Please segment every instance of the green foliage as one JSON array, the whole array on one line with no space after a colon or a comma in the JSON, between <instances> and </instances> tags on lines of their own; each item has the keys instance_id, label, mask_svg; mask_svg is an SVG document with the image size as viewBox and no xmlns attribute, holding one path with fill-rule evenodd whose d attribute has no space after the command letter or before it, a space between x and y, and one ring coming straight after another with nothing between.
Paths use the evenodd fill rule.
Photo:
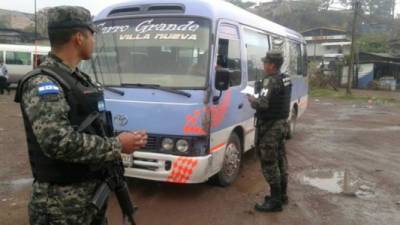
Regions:
<instances>
[{"instance_id":1,"label":"green foliage","mask_svg":"<svg viewBox=\"0 0 400 225\"><path fill-rule=\"evenodd\" d=\"M393 25L393 30L392 37L390 38L395 39L400 39L400 18L396 18L398 19L394 20Z\"/></svg>"},{"instance_id":2,"label":"green foliage","mask_svg":"<svg viewBox=\"0 0 400 225\"><path fill-rule=\"evenodd\" d=\"M333 89L321 88L315 88L315 87L310 89L310 96L316 98L329 98L347 100L357 101L361 101L366 103L370 100L372 100L373 104L392 103L400 104L400 100L397 98L390 97L380 96L372 91L367 94L359 92L353 91L353 95L347 95L345 89L341 89L338 91L334 91Z\"/></svg>"},{"instance_id":3,"label":"green foliage","mask_svg":"<svg viewBox=\"0 0 400 225\"><path fill-rule=\"evenodd\" d=\"M250 7L255 5L257 3L246 1L245 2L241 0L226 0L229 2L233 4L242 8L246 9L250 8Z\"/></svg>"},{"instance_id":4,"label":"green foliage","mask_svg":"<svg viewBox=\"0 0 400 225\"><path fill-rule=\"evenodd\" d=\"M328 10L330 6L334 3L335 3L335 0L320 0L321 4L320 2L320 8L326 10Z\"/></svg>"},{"instance_id":5,"label":"green foliage","mask_svg":"<svg viewBox=\"0 0 400 225\"><path fill-rule=\"evenodd\" d=\"M370 35L365 35L360 38L359 41L359 48L361 52L365 52L382 53L387 53L389 50L389 46L388 39L385 35L381 34L368 34Z\"/></svg>"},{"instance_id":6,"label":"green foliage","mask_svg":"<svg viewBox=\"0 0 400 225\"><path fill-rule=\"evenodd\" d=\"M324 97L335 98L339 98L343 96L344 94L345 93L335 91L332 89L325 88L311 87L310 92L310 96L315 97Z\"/></svg>"},{"instance_id":7,"label":"green foliage","mask_svg":"<svg viewBox=\"0 0 400 225\"><path fill-rule=\"evenodd\" d=\"M377 18L392 18L394 17L393 13L395 4L394 3L395 0L357 0L361 3L361 7L364 14ZM342 5L348 7L350 7L354 5L355 0L339 0Z\"/></svg>"},{"instance_id":8,"label":"green foliage","mask_svg":"<svg viewBox=\"0 0 400 225\"><path fill-rule=\"evenodd\" d=\"M256 13L263 17L298 31L303 31L311 28L320 27L338 27L346 30L350 20L351 20L351 13L342 11L336 11L328 10L332 3L332 0L303 0L299 1L289 0L281 0L279 1L273 1L272 3L261 5L260 7L256 7Z\"/></svg>"},{"instance_id":9,"label":"green foliage","mask_svg":"<svg viewBox=\"0 0 400 225\"><path fill-rule=\"evenodd\" d=\"M320 27L336 27L346 30L350 30L351 21L353 16L352 10L330 10L330 7L339 8L338 4L343 6L343 9L352 7L354 0L272 0L264 3L259 6L250 9L255 3L243 0L225 0L238 6L251 11L263 17L298 31L303 31L311 28ZM389 25L393 17L393 0L360 0L362 7L362 21L368 24L385 24Z\"/></svg>"}]
</instances>

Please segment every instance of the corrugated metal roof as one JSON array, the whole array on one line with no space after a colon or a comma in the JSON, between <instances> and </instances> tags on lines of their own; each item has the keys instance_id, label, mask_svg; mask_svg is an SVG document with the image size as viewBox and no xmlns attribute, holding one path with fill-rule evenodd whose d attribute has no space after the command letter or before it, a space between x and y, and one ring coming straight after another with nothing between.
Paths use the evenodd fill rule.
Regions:
<instances>
[{"instance_id":1,"label":"corrugated metal roof","mask_svg":"<svg viewBox=\"0 0 400 225\"><path fill-rule=\"evenodd\" d=\"M351 42L326 42L328 43L323 43L320 45L325 46L338 46L351 45Z\"/></svg>"}]
</instances>

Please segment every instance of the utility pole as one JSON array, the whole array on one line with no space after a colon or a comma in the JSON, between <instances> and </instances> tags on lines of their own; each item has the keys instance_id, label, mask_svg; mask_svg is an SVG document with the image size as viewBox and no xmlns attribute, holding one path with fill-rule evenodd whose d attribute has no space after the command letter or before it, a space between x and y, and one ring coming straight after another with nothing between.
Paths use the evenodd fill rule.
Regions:
<instances>
[{"instance_id":1,"label":"utility pole","mask_svg":"<svg viewBox=\"0 0 400 225\"><path fill-rule=\"evenodd\" d=\"M352 82L354 73L354 64L356 41L356 27L360 4L359 0L355 0L354 5L354 13L352 25L351 44L350 60L348 73L347 88L346 93L347 95L351 95Z\"/></svg>"},{"instance_id":2,"label":"utility pole","mask_svg":"<svg viewBox=\"0 0 400 225\"><path fill-rule=\"evenodd\" d=\"M392 15L392 18L395 19L396 17L395 12L396 4L396 0L392 0L392 13L391 11Z\"/></svg>"},{"instance_id":3,"label":"utility pole","mask_svg":"<svg viewBox=\"0 0 400 225\"><path fill-rule=\"evenodd\" d=\"M35 43L37 40L38 36L38 32L37 28L38 30L37 23L37 4L36 0L34 0L34 16L35 22L34 20L35 24Z\"/></svg>"}]
</instances>

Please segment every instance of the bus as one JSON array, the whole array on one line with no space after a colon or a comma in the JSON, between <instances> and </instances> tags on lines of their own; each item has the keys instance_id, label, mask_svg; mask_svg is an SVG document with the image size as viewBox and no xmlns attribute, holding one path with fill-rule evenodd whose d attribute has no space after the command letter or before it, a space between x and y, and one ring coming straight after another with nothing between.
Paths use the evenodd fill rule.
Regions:
<instances>
[{"instance_id":1,"label":"bus","mask_svg":"<svg viewBox=\"0 0 400 225\"><path fill-rule=\"evenodd\" d=\"M241 166L243 154L254 147L255 131L254 111L250 106L244 90L254 89L256 80L260 80L263 75L263 64L261 60L269 49L277 49L284 52L285 62L282 71L291 75L293 84L289 136L292 135L296 119L303 114L307 106L308 92L305 40L299 33L257 16L224 1L208 0L195 0L191 1L179 0L135 0L124 3L113 5L105 9L96 16L94 21L98 28L95 50L92 60L82 63L82 70L92 75L104 86L106 107L113 115L113 123L116 133L132 130L145 130L148 134L148 142L144 149L139 150L130 155L123 155L126 176L131 177L176 183L202 183L211 178L223 187L231 184L237 177Z\"/></svg>"},{"instance_id":2,"label":"bus","mask_svg":"<svg viewBox=\"0 0 400 225\"><path fill-rule=\"evenodd\" d=\"M27 73L32 70L42 62L43 62L45 58L50 50L50 47L46 46L22 45L4 44L0 44L0 61L3 61L6 66L9 72L9 78L8 83L16 83Z\"/></svg>"}]
</instances>

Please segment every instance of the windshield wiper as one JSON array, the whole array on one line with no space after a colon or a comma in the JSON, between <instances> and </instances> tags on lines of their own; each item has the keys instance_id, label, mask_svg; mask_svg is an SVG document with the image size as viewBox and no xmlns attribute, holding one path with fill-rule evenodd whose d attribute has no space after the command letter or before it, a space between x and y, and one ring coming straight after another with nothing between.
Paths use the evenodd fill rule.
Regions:
<instances>
[{"instance_id":1,"label":"windshield wiper","mask_svg":"<svg viewBox=\"0 0 400 225\"><path fill-rule=\"evenodd\" d=\"M114 88L107 86L103 86L104 88L105 89L109 91L120 95L123 96L125 95L125 92L117 89L115 88Z\"/></svg>"},{"instance_id":2,"label":"windshield wiper","mask_svg":"<svg viewBox=\"0 0 400 225\"><path fill-rule=\"evenodd\" d=\"M134 84L126 83L122 83L121 86L126 87L132 87L147 88L160 90L164 91L181 95L185 96L189 98L191 97L191 94L187 92L180 90L175 89L163 86L155 84L150 84L132 83Z\"/></svg>"}]
</instances>

